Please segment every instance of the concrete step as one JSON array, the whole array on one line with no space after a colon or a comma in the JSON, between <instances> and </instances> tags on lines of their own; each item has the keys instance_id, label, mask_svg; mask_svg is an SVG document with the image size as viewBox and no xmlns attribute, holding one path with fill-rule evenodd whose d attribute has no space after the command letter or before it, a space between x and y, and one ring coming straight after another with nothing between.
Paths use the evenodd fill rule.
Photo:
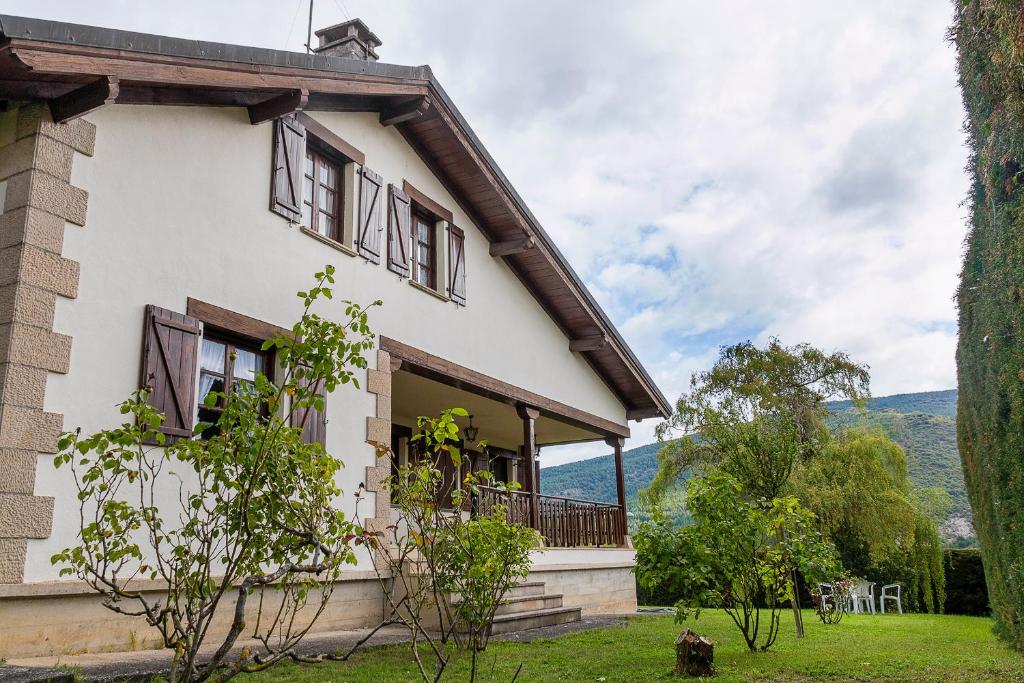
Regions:
<instances>
[{"instance_id":1,"label":"concrete step","mask_svg":"<svg viewBox=\"0 0 1024 683\"><path fill-rule=\"evenodd\" d=\"M544 595L530 595L513 598L506 598L503 604L497 608L495 615L515 614L519 613L563 607L562 594L546 594Z\"/></svg>"},{"instance_id":2,"label":"concrete step","mask_svg":"<svg viewBox=\"0 0 1024 683\"><path fill-rule=\"evenodd\" d=\"M545 582L524 582L510 588L505 594L506 599L516 598L526 596L539 596L544 594L545 590Z\"/></svg>"},{"instance_id":3,"label":"concrete step","mask_svg":"<svg viewBox=\"0 0 1024 683\"><path fill-rule=\"evenodd\" d=\"M491 626L491 635L495 635L566 623L577 622L581 620L581 607L559 607L557 608L547 609L496 616Z\"/></svg>"}]
</instances>

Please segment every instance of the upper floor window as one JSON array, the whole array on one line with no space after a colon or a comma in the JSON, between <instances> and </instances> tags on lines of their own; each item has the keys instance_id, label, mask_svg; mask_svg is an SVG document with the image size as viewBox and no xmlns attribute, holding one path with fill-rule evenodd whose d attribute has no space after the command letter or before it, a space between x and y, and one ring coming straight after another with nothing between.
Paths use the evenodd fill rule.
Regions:
<instances>
[{"instance_id":1,"label":"upper floor window","mask_svg":"<svg viewBox=\"0 0 1024 683\"><path fill-rule=\"evenodd\" d=\"M437 258L436 227L435 220L424 213L414 211L412 215L414 245L412 271L413 279L419 284L436 290L437 282Z\"/></svg>"},{"instance_id":2,"label":"upper floor window","mask_svg":"<svg viewBox=\"0 0 1024 683\"><path fill-rule=\"evenodd\" d=\"M342 217L343 205L342 164L307 145L304 174L301 224L325 237L342 242Z\"/></svg>"}]
</instances>

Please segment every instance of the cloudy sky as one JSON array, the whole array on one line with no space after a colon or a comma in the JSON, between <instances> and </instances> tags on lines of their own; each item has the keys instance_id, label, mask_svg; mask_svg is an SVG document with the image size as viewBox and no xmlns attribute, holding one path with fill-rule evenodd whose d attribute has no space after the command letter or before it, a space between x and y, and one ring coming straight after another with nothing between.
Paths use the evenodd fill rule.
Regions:
<instances>
[{"instance_id":1,"label":"cloudy sky","mask_svg":"<svg viewBox=\"0 0 1024 683\"><path fill-rule=\"evenodd\" d=\"M720 345L778 335L786 343L805 341L829 350L843 349L871 367L875 395L955 387L955 307L952 299L965 229L966 157L953 50L944 37L952 7L943 0L831 2L632 2L315 0L314 29L359 15L382 39L381 60L404 64L428 64L670 399L677 397L693 371L712 364ZM197 2L7 0L3 12L193 38L302 51L308 0ZM545 452L544 465L602 452L602 447ZM631 446L652 440L652 420L635 426Z\"/></svg>"}]
</instances>

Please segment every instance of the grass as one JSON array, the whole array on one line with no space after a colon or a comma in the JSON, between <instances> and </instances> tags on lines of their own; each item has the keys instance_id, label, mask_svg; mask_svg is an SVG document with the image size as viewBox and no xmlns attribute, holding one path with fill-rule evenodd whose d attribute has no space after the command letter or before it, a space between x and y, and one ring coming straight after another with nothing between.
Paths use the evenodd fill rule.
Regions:
<instances>
[{"instance_id":1,"label":"grass","mask_svg":"<svg viewBox=\"0 0 1024 683\"><path fill-rule=\"evenodd\" d=\"M580 681L629 682L674 680L674 638L687 626L714 640L717 682L752 681L891 681L951 683L961 681L1024 681L1024 658L994 637L990 618L932 615L849 615L837 626L822 626L811 612L805 613L806 639L795 639L790 615L785 612L778 642L768 653L749 654L726 614L709 609L697 620L678 625L671 616L641 616L630 618L625 627L612 627L529 643L495 642L483 653L480 680L509 682L520 664L524 665L517 681ZM254 679L299 682L344 681L371 683L420 680L407 646L388 646L365 651L348 662L319 665L282 664ZM469 657L461 657L449 668L444 681L468 681Z\"/></svg>"}]
</instances>

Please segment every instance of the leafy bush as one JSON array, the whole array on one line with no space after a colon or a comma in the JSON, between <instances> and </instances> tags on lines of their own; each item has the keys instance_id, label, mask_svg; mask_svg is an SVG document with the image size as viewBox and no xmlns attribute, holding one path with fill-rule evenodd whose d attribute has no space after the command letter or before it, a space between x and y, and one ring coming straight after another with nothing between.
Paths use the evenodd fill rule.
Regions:
<instances>
[{"instance_id":1,"label":"leafy bush","mask_svg":"<svg viewBox=\"0 0 1024 683\"><path fill-rule=\"evenodd\" d=\"M146 390L137 392L119 407L127 422L86 436L79 431L62 435L54 464L71 469L81 507L77 543L52 556L62 575L75 575L103 597L104 606L119 613L143 618L174 654L170 676L173 681L225 680L239 673L262 670L285 658L297 658L295 647L324 609L343 565L356 562L349 543L355 526L333 504L340 492L334 480L343 463L317 443L303 443L302 425L292 426L291 415L309 415L309 408L323 409L323 398L313 390L318 386L331 393L339 385L357 382L354 370L368 367L363 354L374 346L365 308L346 302L342 324L312 313L313 303L332 296L333 267L327 267L309 292L298 292L306 307L290 333L267 342L263 348L274 347L284 377L278 386L259 373L250 388L208 393L204 400L208 406L219 405L223 409L212 436L167 442L158 428L165 419L148 404ZM229 653L244 629L248 596L259 590L257 617L248 631L261 642L236 657ZM232 603L230 627L216 652L199 656L215 617ZM158 580L167 589L156 599L136 589L136 579ZM209 433L210 424L199 423L194 434ZM171 491L173 503L157 505Z\"/></svg>"},{"instance_id":2,"label":"leafy bush","mask_svg":"<svg viewBox=\"0 0 1024 683\"><path fill-rule=\"evenodd\" d=\"M479 486L493 484L493 476L486 468L467 473L455 489L444 475L446 461L462 472L463 458L456 416L468 415L462 408L445 409L437 418L418 417L418 432L412 439L422 444L423 456L403 467L387 483L395 510L395 522L383 530L363 529L358 540L375 550L375 569L387 602L384 621L375 630L392 624L405 626L409 632L413 657L423 681L439 681L456 650L469 649L472 660L470 680L477 680L477 657L488 645L491 624L509 589L526 577L531 567L530 552L542 543L537 530L508 521L505 509L498 504L487 514L464 515L463 507L479 494ZM423 661L420 644L424 643L434 658L433 668ZM496 487L510 493L519 485L495 483ZM387 446L378 445L380 458L388 456Z\"/></svg>"},{"instance_id":3,"label":"leafy bush","mask_svg":"<svg viewBox=\"0 0 1024 683\"><path fill-rule=\"evenodd\" d=\"M952 614L986 616L991 613L981 553L978 549L948 549L944 553L946 583L946 592L945 613Z\"/></svg>"},{"instance_id":4,"label":"leafy bush","mask_svg":"<svg viewBox=\"0 0 1024 683\"><path fill-rule=\"evenodd\" d=\"M781 610L793 592L792 576L798 571L813 583L838 574L838 563L833 547L822 539L813 514L802 508L793 497L748 499L737 481L719 471L705 477L691 480L687 486L687 499L694 523L675 530L664 520L643 524L637 535L638 560L636 572L640 584L651 588L666 584L682 593L676 605L677 617L682 620L706 607L719 606L728 614L742 634L749 651L767 651L777 638ZM769 611L767 620L761 621L762 606Z\"/></svg>"}]
</instances>

